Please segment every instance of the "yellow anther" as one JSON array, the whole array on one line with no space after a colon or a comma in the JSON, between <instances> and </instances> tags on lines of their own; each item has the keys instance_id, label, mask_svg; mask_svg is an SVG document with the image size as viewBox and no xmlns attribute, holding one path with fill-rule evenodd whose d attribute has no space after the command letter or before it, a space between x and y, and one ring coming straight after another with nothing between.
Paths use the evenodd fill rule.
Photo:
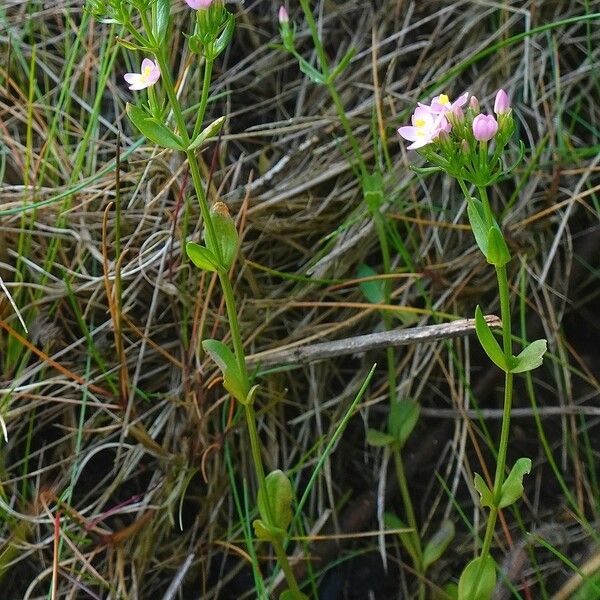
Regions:
<instances>
[{"instance_id":1,"label":"yellow anther","mask_svg":"<svg viewBox=\"0 0 600 600\"><path fill-rule=\"evenodd\" d=\"M438 103L445 106L450 104L450 101L448 96L444 94L441 94L438 99Z\"/></svg>"}]
</instances>

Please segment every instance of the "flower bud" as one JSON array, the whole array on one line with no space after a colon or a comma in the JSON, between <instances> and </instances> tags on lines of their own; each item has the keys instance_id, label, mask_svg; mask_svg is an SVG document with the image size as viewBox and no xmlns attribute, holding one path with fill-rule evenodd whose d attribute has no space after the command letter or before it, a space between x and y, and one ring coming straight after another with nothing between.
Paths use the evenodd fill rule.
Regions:
<instances>
[{"instance_id":1,"label":"flower bud","mask_svg":"<svg viewBox=\"0 0 600 600\"><path fill-rule=\"evenodd\" d=\"M185 0L188 5L191 9L197 10L206 9L210 7L213 1L214 0Z\"/></svg>"},{"instance_id":2,"label":"flower bud","mask_svg":"<svg viewBox=\"0 0 600 600\"><path fill-rule=\"evenodd\" d=\"M278 16L279 23L282 25L290 23L289 22L289 15L287 10L286 10L285 6L281 5L279 9Z\"/></svg>"},{"instance_id":3,"label":"flower bud","mask_svg":"<svg viewBox=\"0 0 600 600\"><path fill-rule=\"evenodd\" d=\"M510 108L510 103L508 95L503 89L499 89L497 93L495 99L494 108L494 112L499 115L506 113Z\"/></svg>"},{"instance_id":4,"label":"flower bud","mask_svg":"<svg viewBox=\"0 0 600 600\"><path fill-rule=\"evenodd\" d=\"M471 96L469 103L469 106L473 111L478 113L480 109L479 101L478 100L475 96Z\"/></svg>"},{"instance_id":5,"label":"flower bud","mask_svg":"<svg viewBox=\"0 0 600 600\"><path fill-rule=\"evenodd\" d=\"M464 155L469 155L470 151L470 148L468 143L466 139L462 139L461 144L461 150Z\"/></svg>"},{"instance_id":6,"label":"flower bud","mask_svg":"<svg viewBox=\"0 0 600 600\"><path fill-rule=\"evenodd\" d=\"M452 109L453 119L454 117L455 122L462 122L464 119L464 113L461 107L457 105L454 105Z\"/></svg>"},{"instance_id":7,"label":"flower bud","mask_svg":"<svg viewBox=\"0 0 600 600\"><path fill-rule=\"evenodd\" d=\"M488 141L492 139L498 130L498 124L495 118L491 115L479 114L474 118L472 128L475 139L479 141Z\"/></svg>"}]
</instances>

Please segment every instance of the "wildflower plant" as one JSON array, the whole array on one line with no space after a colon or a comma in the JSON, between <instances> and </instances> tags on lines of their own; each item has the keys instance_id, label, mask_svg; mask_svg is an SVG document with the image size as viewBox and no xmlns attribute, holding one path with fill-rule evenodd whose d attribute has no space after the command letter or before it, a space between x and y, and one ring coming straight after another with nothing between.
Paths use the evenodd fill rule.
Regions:
<instances>
[{"instance_id":1,"label":"wildflower plant","mask_svg":"<svg viewBox=\"0 0 600 600\"><path fill-rule=\"evenodd\" d=\"M189 50L200 58L197 63L202 66L202 89L193 122L188 122L170 71L169 52L171 0L89 0L88 8L100 20L121 25L130 37L118 40L124 48L145 54L140 73L126 73L125 81L136 95L134 103L127 103L127 113L134 126L150 141L163 148L185 153L204 224L204 245L189 241L186 246L187 255L193 264L204 271L217 274L224 297L233 348L217 339L204 340L202 345L221 370L224 386L245 414L254 466L258 482L257 511L260 517L253 523L257 538L271 543L289 587L280 596L287 600L302 600L306 597L300 590L285 552L285 546L292 517L293 490L288 477L278 469L266 475L263 463L253 404L260 386L253 384L247 369L233 290L229 274L237 256L238 238L236 226L225 204L221 202L209 203L202 178L196 152L207 140L218 134L225 122L224 115L207 124L205 118L210 89L213 63L231 42L235 28L235 16L226 9L223 0L185 0L193 12L193 28L186 38ZM254 564L255 575L260 579L259 568Z\"/></svg>"},{"instance_id":2,"label":"wildflower plant","mask_svg":"<svg viewBox=\"0 0 600 600\"><path fill-rule=\"evenodd\" d=\"M377 235L385 274L392 274L392 256L388 234L389 225L383 211L387 201L385 190L385 166L393 170L385 143L381 144L383 157L379 157L374 167L368 165L363 156L357 139L353 132L336 84L355 56L356 50L351 47L335 66L330 63L308 0L298 0L309 29L318 60L318 66L313 66L295 48L296 26L285 7L281 6L278 13L282 48L296 58L299 68L313 83L327 88L350 147L349 160L359 180L365 206L373 223ZM419 404L410 398L398 398L396 375L397 363L395 348L389 346L386 351L388 388L390 407L387 426L384 431L368 429L367 442L373 446L382 448L392 456L401 496L406 523L393 513L383 513L383 522L391 528L411 531L400 535L400 541L410 556L419 580L418 596L420 600L426 597L425 577L428 569L442 556L454 537L455 531L452 521L444 520L429 540L422 542L410 492L402 451L419 419ZM451 110L458 110L468 101L467 93L452 103L443 95L437 96L429 107L417 107L411 123L405 130L412 149L424 148L441 134L447 134L451 129L448 114ZM368 300L376 304L392 305L392 279L386 278L380 287L361 287ZM387 311L382 311L383 324L386 330L393 329L393 316ZM371 276L376 275L368 266L362 264L358 274ZM402 254L409 264L411 255L404 248Z\"/></svg>"},{"instance_id":3,"label":"wildflower plant","mask_svg":"<svg viewBox=\"0 0 600 600\"><path fill-rule=\"evenodd\" d=\"M486 528L480 555L467 564L460 578L458 592L459 600L490 600L496 584L496 567L490 551L497 518L500 510L516 502L523 493L523 476L531 471L531 459L518 458L507 476L505 473L513 392L513 379L515 374L531 371L541 365L546 348L546 340L536 340L521 350L517 355L513 354L510 293L507 272L507 266L512 257L496 214L492 208L487 191L498 179L512 170L523 156L523 147L521 143L519 160L510 166L505 163L505 151L515 131L514 121L507 92L499 90L496 95L493 114L482 113L477 99L472 96L465 111L462 107L466 104L467 95L463 94L457 102L451 103L446 96L437 96L429 105L419 104L413 114L410 126L401 127L398 131L403 138L413 143L407 147L417 150L432 166L414 170L423 173L442 171L456 179L465 197L468 217L476 243L489 264L496 270L502 325L502 346L497 340L484 318L479 305L475 310L476 330L480 344L491 361L505 373L503 416L494 481L491 489L479 474L474 477L474 486L479 494L481 506L489 510ZM471 194L469 185L477 191L477 198Z\"/></svg>"}]
</instances>

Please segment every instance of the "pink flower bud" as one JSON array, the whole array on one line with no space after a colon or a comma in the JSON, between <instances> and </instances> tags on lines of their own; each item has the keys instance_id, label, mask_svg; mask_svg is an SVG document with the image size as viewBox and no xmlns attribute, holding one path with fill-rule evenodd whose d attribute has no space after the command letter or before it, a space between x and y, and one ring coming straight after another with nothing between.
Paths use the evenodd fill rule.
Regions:
<instances>
[{"instance_id":1,"label":"pink flower bud","mask_svg":"<svg viewBox=\"0 0 600 600\"><path fill-rule=\"evenodd\" d=\"M479 141L488 141L492 139L498 130L498 124L495 118L491 115L479 114L473 119L473 133L475 138Z\"/></svg>"},{"instance_id":2,"label":"pink flower bud","mask_svg":"<svg viewBox=\"0 0 600 600\"><path fill-rule=\"evenodd\" d=\"M206 9L210 7L213 1L214 0L185 0L188 5L191 8L195 10L204 9Z\"/></svg>"},{"instance_id":3,"label":"pink flower bud","mask_svg":"<svg viewBox=\"0 0 600 600\"><path fill-rule=\"evenodd\" d=\"M495 99L494 108L494 112L498 115L505 113L510 109L510 103L508 95L503 89L499 89L497 93Z\"/></svg>"},{"instance_id":4,"label":"pink flower bud","mask_svg":"<svg viewBox=\"0 0 600 600\"><path fill-rule=\"evenodd\" d=\"M282 25L289 23L289 16L288 12L285 7L285 6L281 5L279 9L278 16L279 23Z\"/></svg>"},{"instance_id":5,"label":"pink flower bud","mask_svg":"<svg viewBox=\"0 0 600 600\"><path fill-rule=\"evenodd\" d=\"M477 98L475 96L471 96L469 103L469 107L475 112L479 112L480 108L479 102Z\"/></svg>"},{"instance_id":6,"label":"pink flower bud","mask_svg":"<svg viewBox=\"0 0 600 600\"><path fill-rule=\"evenodd\" d=\"M470 151L470 148L468 143L466 139L463 139L461 142L461 152L462 150L463 154L468 155Z\"/></svg>"},{"instance_id":7,"label":"pink flower bud","mask_svg":"<svg viewBox=\"0 0 600 600\"><path fill-rule=\"evenodd\" d=\"M464 117L464 115L463 111L461 107L457 105L453 106L452 111L454 118L457 122L459 122L463 121Z\"/></svg>"}]
</instances>

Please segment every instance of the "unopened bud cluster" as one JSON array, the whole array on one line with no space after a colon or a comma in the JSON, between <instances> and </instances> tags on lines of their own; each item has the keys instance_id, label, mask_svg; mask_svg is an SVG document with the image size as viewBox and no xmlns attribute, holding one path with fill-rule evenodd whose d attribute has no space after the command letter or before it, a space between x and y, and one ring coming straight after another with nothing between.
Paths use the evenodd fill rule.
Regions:
<instances>
[{"instance_id":1,"label":"unopened bud cluster","mask_svg":"<svg viewBox=\"0 0 600 600\"><path fill-rule=\"evenodd\" d=\"M453 102L444 94L434 97L429 105L419 103L411 118L411 125L402 127L398 131L403 138L411 142L407 149L415 149L434 165L444 170L450 175L472 183L478 186L485 186L491 184L503 174L504 169L501 156L514 131L514 123L508 95L502 89L497 92L494 105L494 114L487 114L480 112L480 104L476 97L465 93L460 96Z\"/></svg>"}]
</instances>

